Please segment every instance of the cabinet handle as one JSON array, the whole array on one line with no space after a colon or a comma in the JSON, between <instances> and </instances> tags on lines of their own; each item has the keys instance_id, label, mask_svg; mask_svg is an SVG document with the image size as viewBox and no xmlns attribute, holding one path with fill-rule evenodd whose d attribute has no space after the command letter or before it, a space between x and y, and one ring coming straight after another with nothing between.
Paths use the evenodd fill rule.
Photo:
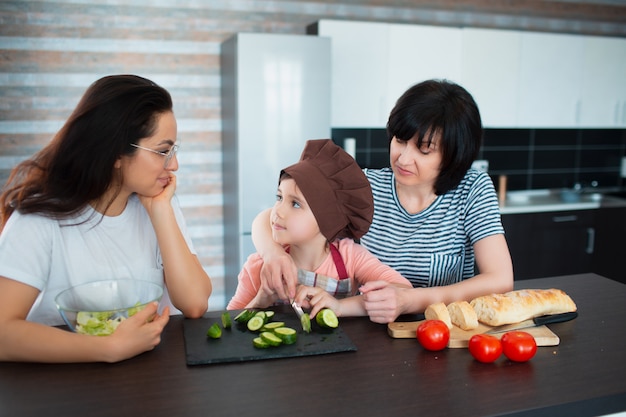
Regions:
<instances>
[{"instance_id":1,"label":"cabinet handle","mask_svg":"<svg viewBox=\"0 0 626 417\"><path fill-rule=\"evenodd\" d=\"M595 229L593 228L587 228L587 242L586 253L588 254L592 254L594 253L595 239Z\"/></svg>"},{"instance_id":2,"label":"cabinet handle","mask_svg":"<svg viewBox=\"0 0 626 417\"><path fill-rule=\"evenodd\" d=\"M564 222L572 222L577 220L577 215L568 215L566 216L554 216L553 218L553 222L557 223Z\"/></svg>"}]
</instances>

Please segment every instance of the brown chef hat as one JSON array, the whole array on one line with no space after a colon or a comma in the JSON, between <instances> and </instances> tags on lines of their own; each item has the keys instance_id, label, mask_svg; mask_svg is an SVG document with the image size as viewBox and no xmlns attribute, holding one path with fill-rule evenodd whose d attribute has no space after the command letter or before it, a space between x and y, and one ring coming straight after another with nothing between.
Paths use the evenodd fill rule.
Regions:
<instances>
[{"instance_id":1,"label":"brown chef hat","mask_svg":"<svg viewBox=\"0 0 626 417\"><path fill-rule=\"evenodd\" d=\"M307 141L299 162L281 170L281 176L285 173L292 177L303 194L315 217L322 234L330 241L340 238L349 237L355 239L362 237L369 229L373 218L373 198L370 183L354 159L340 147L335 144L329 139Z\"/></svg>"}]
</instances>

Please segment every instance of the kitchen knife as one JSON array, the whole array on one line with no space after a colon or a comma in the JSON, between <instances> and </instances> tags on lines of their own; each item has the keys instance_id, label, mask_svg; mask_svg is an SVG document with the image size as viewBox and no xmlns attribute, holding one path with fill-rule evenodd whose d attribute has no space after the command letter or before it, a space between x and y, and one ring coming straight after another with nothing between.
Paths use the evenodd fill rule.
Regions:
<instances>
[{"instance_id":1,"label":"kitchen knife","mask_svg":"<svg viewBox=\"0 0 626 417\"><path fill-rule=\"evenodd\" d=\"M570 312L558 314L546 315L527 320L517 323L509 324L495 327L484 334L495 334L500 333L532 327L539 326L547 324L563 322L571 320L577 317L579 313L575 312Z\"/></svg>"}]
</instances>

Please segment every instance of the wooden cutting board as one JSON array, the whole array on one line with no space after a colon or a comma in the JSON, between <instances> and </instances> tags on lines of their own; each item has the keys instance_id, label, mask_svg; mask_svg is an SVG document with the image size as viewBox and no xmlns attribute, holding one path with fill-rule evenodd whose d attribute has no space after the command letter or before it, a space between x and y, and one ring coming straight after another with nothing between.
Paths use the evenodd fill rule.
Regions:
<instances>
[{"instance_id":1,"label":"wooden cutting board","mask_svg":"<svg viewBox=\"0 0 626 417\"><path fill-rule=\"evenodd\" d=\"M483 333L493 328L480 323L476 329L465 331L454 325L450 332L450 338L448 348L467 348L469 340L473 335ZM393 338L416 338L416 331L419 325L426 320L405 322L393 322L388 324L388 334ZM560 342L559 337L544 325L536 327L526 328L522 330L529 333L535 338L535 340L538 346L557 346ZM504 333L498 333L493 336L501 337Z\"/></svg>"}]
</instances>

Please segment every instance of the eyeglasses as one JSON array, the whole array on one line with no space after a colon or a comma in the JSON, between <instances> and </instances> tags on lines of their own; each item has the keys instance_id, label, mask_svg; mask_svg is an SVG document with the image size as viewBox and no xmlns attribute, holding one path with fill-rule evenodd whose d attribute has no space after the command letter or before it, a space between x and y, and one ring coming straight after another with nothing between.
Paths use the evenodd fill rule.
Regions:
<instances>
[{"instance_id":1,"label":"eyeglasses","mask_svg":"<svg viewBox=\"0 0 626 417\"><path fill-rule=\"evenodd\" d=\"M164 168L167 168L168 165L171 160L176 154L178 150L179 146L176 142L168 151L159 151L144 147L141 146L136 144L131 143L130 145L136 148L137 148L151 152L162 156L165 157L164 164Z\"/></svg>"}]
</instances>

